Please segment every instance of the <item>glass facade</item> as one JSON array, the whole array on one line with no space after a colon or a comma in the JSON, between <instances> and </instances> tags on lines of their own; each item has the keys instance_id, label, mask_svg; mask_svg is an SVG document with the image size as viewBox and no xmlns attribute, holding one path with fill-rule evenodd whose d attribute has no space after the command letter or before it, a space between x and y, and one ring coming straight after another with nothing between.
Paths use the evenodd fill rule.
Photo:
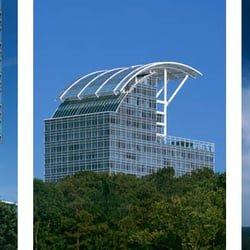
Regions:
<instances>
[{"instance_id":1,"label":"glass facade","mask_svg":"<svg viewBox=\"0 0 250 250\"><path fill-rule=\"evenodd\" d=\"M143 176L154 172L163 167L173 167L177 176L190 172L196 169L206 167L214 169L215 165L215 148L213 143L204 142L170 136L163 136L163 127L160 125L163 119L163 115L158 113L156 96L159 79L158 75L145 78L136 85L134 80L124 88L127 94L111 95L72 101L65 100L59 107L52 118L45 121L45 181L56 181L64 176L71 175L79 171L87 170L99 172L120 173L132 174L138 176Z\"/></svg>"},{"instance_id":2,"label":"glass facade","mask_svg":"<svg viewBox=\"0 0 250 250\"><path fill-rule=\"evenodd\" d=\"M109 171L109 148L110 140L109 136L110 132L110 113L105 113L88 114L72 117L55 118L45 122L45 179L48 181L55 181L65 176L73 174L78 171L86 170L93 171L105 172Z\"/></svg>"}]
</instances>

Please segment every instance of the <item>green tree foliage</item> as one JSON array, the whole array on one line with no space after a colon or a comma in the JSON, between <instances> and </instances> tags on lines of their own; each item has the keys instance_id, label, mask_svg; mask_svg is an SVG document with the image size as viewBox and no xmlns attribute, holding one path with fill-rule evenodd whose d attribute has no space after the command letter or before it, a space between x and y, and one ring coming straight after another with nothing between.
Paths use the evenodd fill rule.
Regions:
<instances>
[{"instance_id":1,"label":"green tree foliage","mask_svg":"<svg viewBox=\"0 0 250 250\"><path fill-rule=\"evenodd\" d=\"M81 172L66 178L57 183L45 183L39 180L34 180L34 215L34 235L35 249L120 249L200 249L225 249L225 174L215 174L207 169L197 171L189 175L174 178L174 172L172 168L166 168L146 177L140 178L130 175L118 174L114 175L102 174L91 172Z\"/></svg>"},{"instance_id":2,"label":"green tree foliage","mask_svg":"<svg viewBox=\"0 0 250 250\"><path fill-rule=\"evenodd\" d=\"M7 250L17 249L17 209L15 205L6 204L2 202L0 202L0 249Z\"/></svg>"}]
</instances>

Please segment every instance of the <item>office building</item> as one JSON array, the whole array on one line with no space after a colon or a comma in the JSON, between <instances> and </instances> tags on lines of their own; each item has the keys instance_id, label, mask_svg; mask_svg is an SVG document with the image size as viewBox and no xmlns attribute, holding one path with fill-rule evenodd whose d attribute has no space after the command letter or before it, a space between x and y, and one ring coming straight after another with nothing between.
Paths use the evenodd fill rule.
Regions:
<instances>
[{"instance_id":1,"label":"office building","mask_svg":"<svg viewBox=\"0 0 250 250\"><path fill-rule=\"evenodd\" d=\"M132 174L138 176L148 175L163 167L173 167L177 176L190 172L196 169L207 167L214 170L215 164L215 147L213 143L170 136L168 132L168 108L184 84L190 79L197 79L202 73L191 67L177 62L158 62L147 64L96 71L83 76L71 84L60 96L60 104L51 118L45 120L45 181L56 181L65 176L74 174L79 171L89 171ZM174 83L177 87L170 95L169 86Z\"/></svg>"}]
</instances>

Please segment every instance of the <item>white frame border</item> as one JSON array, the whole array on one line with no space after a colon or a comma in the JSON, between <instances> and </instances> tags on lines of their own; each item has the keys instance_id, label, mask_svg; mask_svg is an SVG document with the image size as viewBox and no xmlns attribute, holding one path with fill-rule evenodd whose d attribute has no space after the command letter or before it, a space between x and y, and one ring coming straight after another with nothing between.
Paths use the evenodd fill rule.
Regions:
<instances>
[{"instance_id":1,"label":"white frame border","mask_svg":"<svg viewBox=\"0 0 250 250\"><path fill-rule=\"evenodd\" d=\"M18 249L23 250L33 250L33 0L17 0L18 9L17 14L18 12Z\"/></svg>"},{"instance_id":2,"label":"white frame border","mask_svg":"<svg viewBox=\"0 0 250 250\"><path fill-rule=\"evenodd\" d=\"M231 250L241 249L242 235L241 233L242 229L242 107L242 48L242 39L241 18L242 14L241 1L227 0L226 3L226 149L226 179L227 187L226 196L227 200L226 209L227 216L226 217L226 231L227 245L226 249Z\"/></svg>"}]
</instances>

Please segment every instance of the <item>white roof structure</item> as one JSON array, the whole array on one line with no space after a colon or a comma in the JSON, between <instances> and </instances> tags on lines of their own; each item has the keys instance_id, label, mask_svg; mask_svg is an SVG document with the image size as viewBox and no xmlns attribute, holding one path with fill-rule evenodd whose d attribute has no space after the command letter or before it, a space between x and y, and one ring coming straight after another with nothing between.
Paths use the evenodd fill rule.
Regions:
<instances>
[{"instance_id":1,"label":"white roof structure","mask_svg":"<svg viewBox=\"0 0 250 250\"><path fill-rule=\"evenodd\" d=\"M187 65L181 63L173 62L156 62L142 65L138 65L127 67L116 68L109 70L102 70L93 72L83 76L74 82L64 91L60 97L60 99L63 103L66 100L81 100L86 97L93 96L99 97L109 95L117 95L121 93L126 93L130 87L138 83L137 79L144 79L150 76L155 75L160 78L164 79L164 76L167 71L167 80L185 79L184 83L188 77L195 78L202 75L199 71Z\"/></svg>"}]
</instances>

